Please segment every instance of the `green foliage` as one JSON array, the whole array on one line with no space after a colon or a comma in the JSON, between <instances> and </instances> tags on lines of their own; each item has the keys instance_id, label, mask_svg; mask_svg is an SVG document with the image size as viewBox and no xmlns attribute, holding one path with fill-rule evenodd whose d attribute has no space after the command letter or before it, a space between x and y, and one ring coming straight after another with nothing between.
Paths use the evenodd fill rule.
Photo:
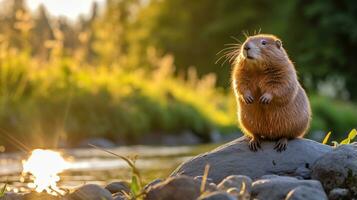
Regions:
<instances>
[{"instance_id":1,"label":"green foliage","mask_svg":"<svg viewBox=\"0 0 357 200\"><path fill-rule=\"evenodd\" d=\"M318 96L311 96L310 99L313 114L312 118L311 131L328 130L334 130L333 139L335 140L339 140L343 138L345 133L350 130L351 127L356 127L357 123L357 105L343 101L335 100L329 98Z\"/></svg>"},{"instance_id":2,"label":"green foliage","mask_svg":"<svg viewBox=\"0 0 357 200\"><path fill-rule=\"evenodd\" d=\"M16 54L2 58L0 62L4 64L0 71L2 86L0 92L0 126L9 132L11 136L31 147L55 147L58 141L65 140L73 144L87 137L105 137L115 140L122 140L126 142L134 142L144 134L155 132L159 132L163 134L177 134L186 130L191 130L198 135L204 135L216 129L225 130L235 128L235 116L228 116L227 113L232 113L228 104L232 101L214 87L215 76L208 75L200 79L193 75L189 81L174 76L174 67L172 63L172 56L152 58L153 71L140 69L132 70L123 69L118 65L110 67L102 66L89 66L81 64L76 60L67 58L55 59L38 67L37 61L26 56L22 57ZM7 134L2 134L2 144L9 144L10 140Z\"/></svg>"},{"instance_id":3,"label":"green foliage","mask_svg":"<svg viewBox=\"0 0 357 200\"><path fill-rule=\"evenodd\" d=\"M295 38L295 41L305 41L294 43L295 51L302 53L297 58L298 63L303 67L305 73L312 75L313 79L317 80L326 79L333 75L343 76L346 81L346 86L353 98L357 97L356 82L357 71L355 67L356 59L353 52L357 43L357 26L356 22L357 16L357 3L349 0L335 1L312 0L314 1L297 1L296 6L296 11L293 18L294 22L290 23L292 27L290 28L291 36Z\"/></svg>"},{"instance_id":4,"label":"green foliage","mask_svg":"<svg viewBox=\"0 0 357 200\"><path fill-rule=\"evenodd\" d=\"M184 69L192 65L197 66L199 74L203 74L214 71L218 77L218 84L225 87L229 82L230 67L220 68L214 64L217 58L215 54L222 48L224 44L237 42L229 38L235 36L244 42L242 31L246 31L249 35L260 29L263 33L276 34L283 39L285 47L298 68L309 90L316 91L320 83L329 79L331 75L342 78L350 96L356 98L357 91L355 87L357 72L355 67L356 59L354 55L354 47L357 43L356 20L357 3L349 0L335 1L312 0L275 2L256 0L243 0L238 2L234 0L219 1L209 0L172 0L168 1L152 0L147 6L143 6L136 19L129 27L131 31L128 38L129 50L138 59L142 58L142 53L146 51L148 47L153 46L160 49L164 52L170 52L175 55L177 67ZM345 94L336 94L340 97Z\"/></svg>"}]
</instances>

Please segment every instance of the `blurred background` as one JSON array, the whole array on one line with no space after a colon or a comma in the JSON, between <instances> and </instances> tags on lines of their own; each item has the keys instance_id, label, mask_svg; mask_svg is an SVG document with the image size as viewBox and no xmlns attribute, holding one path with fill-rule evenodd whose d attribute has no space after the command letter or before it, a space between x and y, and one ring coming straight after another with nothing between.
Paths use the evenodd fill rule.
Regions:
<instances>
[{"instance_id":1,"label":"blurred background","mask_svg":"<svg viewBox=\"0 0 357 200\"><path fill-rule=\"evenodd\" d=\"M194 0L93 0L81 1L59 0L1 0L0 8L0 151L8 151L37 148L78 147L91 143L106 147L138 144L151 145L184 145L226 141L238 137L240 132L237 123L235 100L230 87L230 75L232 67L227 61L216 62L221 55L217 53L229 44L245 39L244 33L251 35L257 32L274 34L281 38L299 73L300 80L307 91L312 105L313 117L311 128L306 137L321 141L327 132L332 131L332 138L337 141L345 137L351 129L357 126L357 2L349 0L296 0L286 1L248 0Z\"/></svg>"}]
</instances>

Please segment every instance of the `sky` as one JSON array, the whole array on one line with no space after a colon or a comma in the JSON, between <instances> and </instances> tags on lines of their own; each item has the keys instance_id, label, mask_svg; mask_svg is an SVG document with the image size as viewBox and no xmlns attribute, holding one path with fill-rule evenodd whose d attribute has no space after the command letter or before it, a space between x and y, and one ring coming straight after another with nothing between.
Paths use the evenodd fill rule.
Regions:
<instances>
[{"instance_id":1,"label":"sky","mask_svg":"<svg viewBox=\"0 0 357 200\"><path fill-rule=\"evenodd\" d=\"M90 12L92 4L95 1L101 4L105 3L105 0L27 0L27 6L32 10L36 10L41 3L44 4L50 14L54 16L65 16L69 18L70 19L75 20L79 15L83 14L87 14Z\"/></svg>"}]
</instances>

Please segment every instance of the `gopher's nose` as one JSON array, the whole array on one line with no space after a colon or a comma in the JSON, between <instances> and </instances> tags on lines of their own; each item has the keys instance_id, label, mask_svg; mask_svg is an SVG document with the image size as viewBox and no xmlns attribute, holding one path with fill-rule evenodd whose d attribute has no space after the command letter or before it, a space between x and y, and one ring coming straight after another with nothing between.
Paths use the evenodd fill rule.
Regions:
<instances>
[{"instance_id":1,"label":"gopher's nose","mask_svg":"<svg viewBox=\"0 0 357 200\"><path fill-rule=\"evenodd\" d=\"M248 51L249 50L252 48L250 47L249 43L246 43L244 46L244 50Z\"/></svg>"}]
</instances>

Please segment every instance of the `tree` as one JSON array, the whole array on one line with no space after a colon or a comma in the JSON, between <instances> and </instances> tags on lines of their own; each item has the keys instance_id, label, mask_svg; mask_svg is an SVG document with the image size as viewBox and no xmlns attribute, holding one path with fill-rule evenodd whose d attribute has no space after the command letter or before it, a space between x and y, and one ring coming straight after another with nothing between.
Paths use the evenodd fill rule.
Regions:
<instances>
[{"instance_id":1,"label":"tree","mask_svg":"<svg viewBox=\"0 0 357 200\"><path fill-rule=\"evenodd\" d=\"M258 1L240 1L228 0L224 1L206 0L169 0L164 1L158 0L152 0L148 5L142 8L138 15L136 20L131 26L129 37L130 46L129 53L137 56L144 55L147 48L153 46L160 49L165 53L172 53L175 57L175 63L179 70L186 70L193 65L197 67L199 75L214 72L218 75L218 84L225 87L229 87L230 77L230 67L227 63L222 67L214 63L220 57L215 54L224 48L224 44L237 42L230 37L235 36L244 40L242 31L257 30L262 26L260 26L270 14L263 11L272 7L269 1L262 0Z\"/></svg>"},{"instance_id":2,"label":"tree","mask_svg":"<svg viewBox=\"0 0 357 200\"><path fill-rule=\"evenodd\" d=\"M48 17L48 13L44 5L41 4L38 9L37 11L37 15L34 20L34 26L31 32L31 45L33 49L33 54L39 57L40 59L47 60L49 56L49 52L47 47L45 45L46 41L53 40L54 40L54 35L51 23Z\"/></svg>"},{"instance_id":3,"label":"tree","mask_svg":"<svg viewBox=\"0 0 357 200\"><path fill-rule=\"evenodd\" d=\"M303 73L310 74L313 80L313 86L315 89L319 82L327 79L332 76L337 76L342 77L345 81L346 87L352 99L357 99L357 78L357 70L356 66L357 60L355 48L357 47L357 2L349 0L330 0L326 1L318 0L309 1L306 0L298 2L294 11L294 23L290 25L290 31L288 33L290 40L295 42L295 48L299 53L297 60L303 67Z\"/></svg>"}]
</instances>

